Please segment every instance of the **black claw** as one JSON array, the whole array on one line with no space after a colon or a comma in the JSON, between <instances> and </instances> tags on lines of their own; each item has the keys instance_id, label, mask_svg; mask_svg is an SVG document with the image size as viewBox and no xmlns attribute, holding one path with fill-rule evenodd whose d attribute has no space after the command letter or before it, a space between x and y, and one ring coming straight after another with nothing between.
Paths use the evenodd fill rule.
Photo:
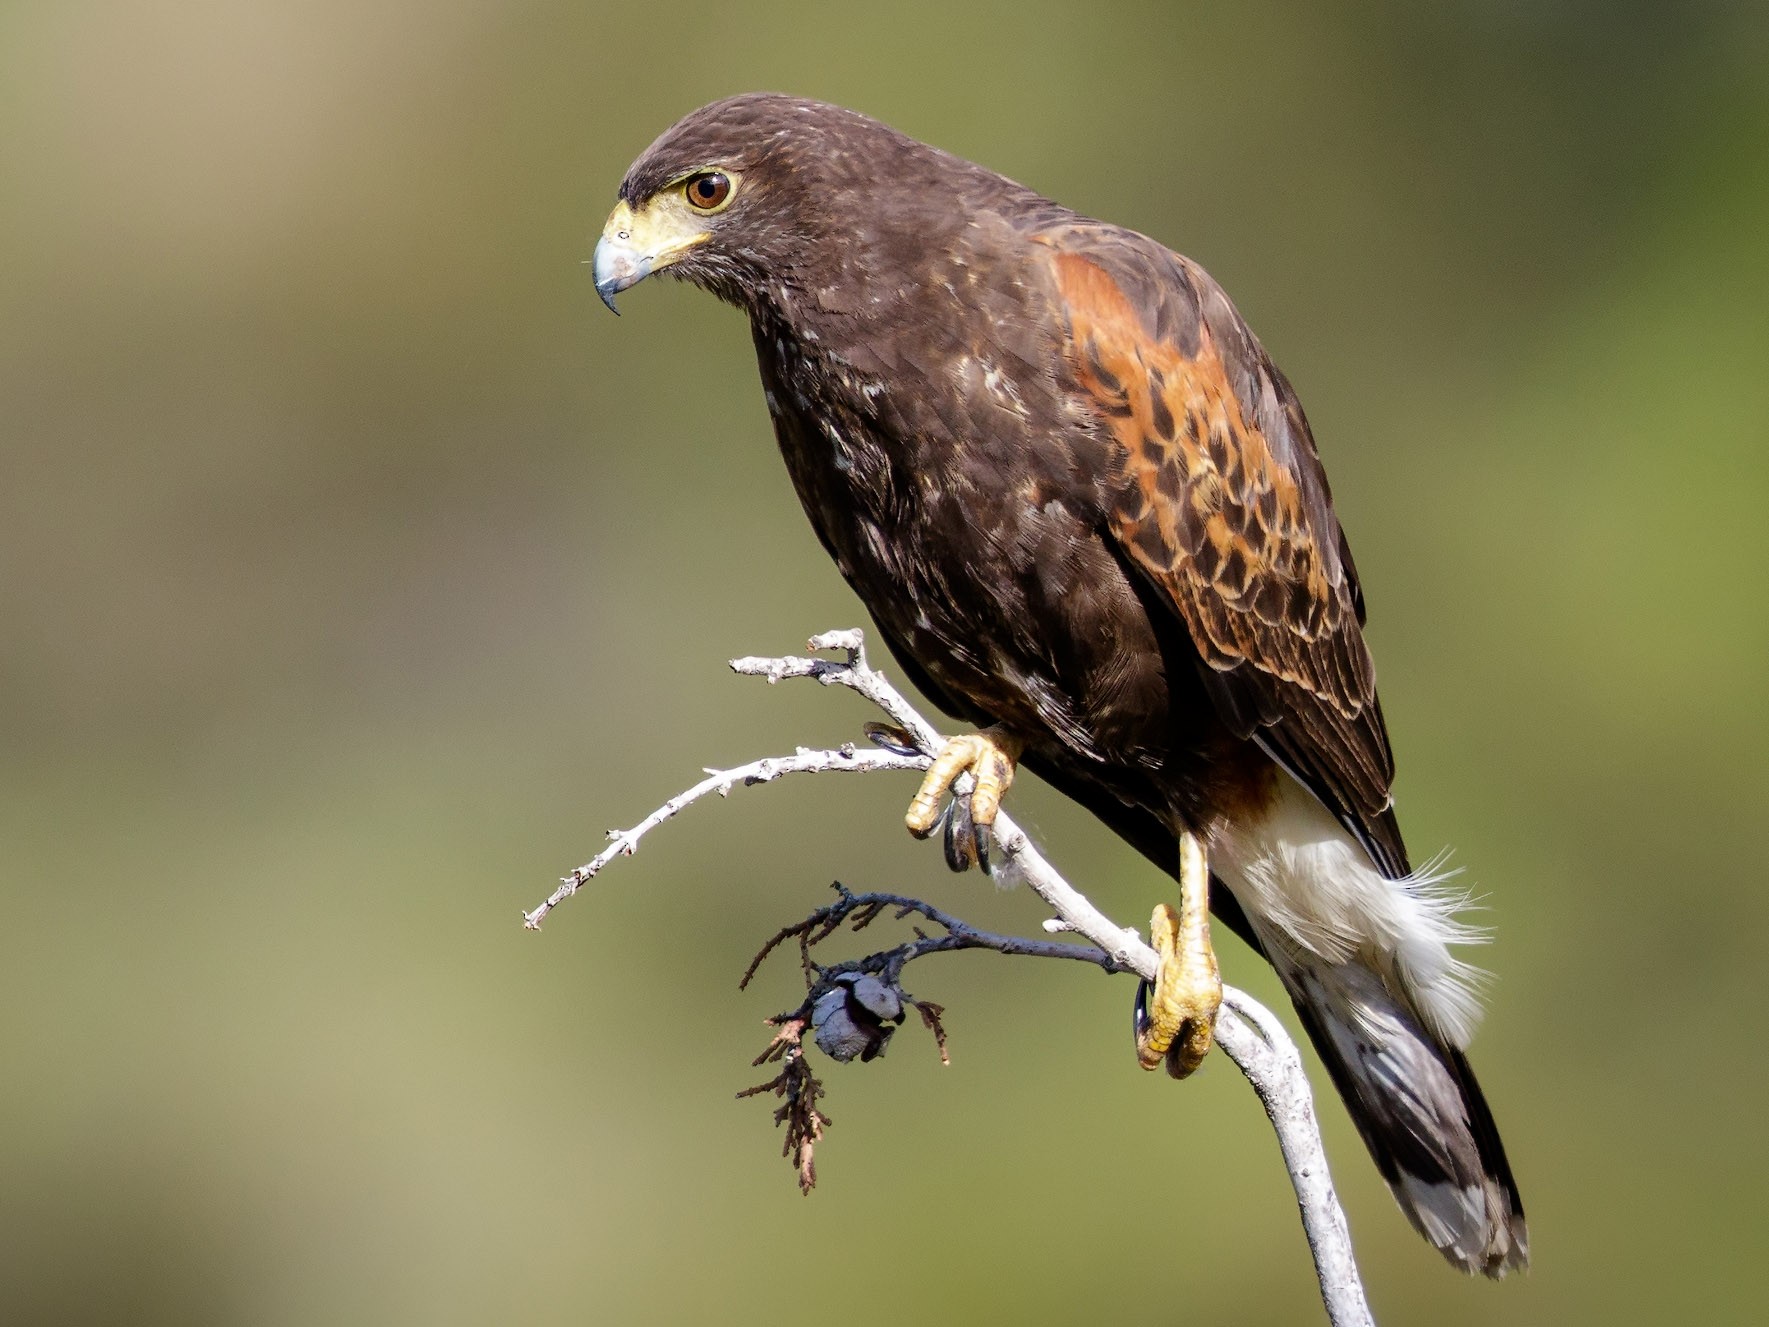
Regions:
<instances>
[{"instance_id":1,"label":"black claw","mask_svg":"<svg viewBox=\"0 0 1769 1327\"><path fill-rule=\"evenodd\" d=\"M979 860L973 855L972 828L968 806L961 799L951 799L942 814L940 824L943 831L943 843L945 858L949 869L959 874L968 870Z\"/></svg>"},{"instance_id":2,"label":"black claw","mask_svg":"<svg viewBox=\"0 0 1769 1327\"><path fill-rule=\"evenodd\" d=\"M1153 990L1152 982L1142 978L1139 982L1133 1009L1133 1032L1136 1044L1140 1050L1145 1035L1151 1022L1148 1010L1148 1002Z\"/></svg>"},{"instance_id":3,"label":"black claw","mask_svg":"<svg viewBox=\"0 0 1769 1327\"><path fill-rule=\"evenodd\" d=\"M984 874L992 876L993 872L988 847L991 835L990 826L973 824L972 828L973 848L979 865Z\"/></svg>"},{"instance_id":4,"label":"black claw","mask_svg":"<svg viewBox=\"0 0 1769 1327\"><path fill-rule=\"evenodd\" d=\"M864 735L878 747L901 756L912 757L923 754L906 731L894 725L878 722L868 722L863 725Z\"/></svg>"}]
</instances>

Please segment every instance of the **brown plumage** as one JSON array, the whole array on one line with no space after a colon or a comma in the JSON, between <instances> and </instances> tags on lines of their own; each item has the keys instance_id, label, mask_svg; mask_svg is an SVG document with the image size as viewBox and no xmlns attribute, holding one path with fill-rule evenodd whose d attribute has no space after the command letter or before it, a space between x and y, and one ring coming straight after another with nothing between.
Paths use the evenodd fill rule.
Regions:
<instances>
[{"instance_id":1,"label":"brown plumage","mask_svg":"<svg viewBox=\"0 0 1769 1327\"><path fill-rule=\"evenodd\" d=\"M664 134L631 167L596 261L605 299L656 269L698 284L748 312L769 412L792 480L821 540L916 684L950 712L1024 742L1024 762L1084 805L1170 874L1181 829L1204 837L1229 889L1213 891L1218 916L1274 961L1383 1174L1418 1228L1461 1267L1496 1274L1527 1260L1523 1214L1501 1144L1462 1051L1473 1017L1449 943L1462 938L1429 880L1413 877L1390 799L1393 762L1362 632L1363 600L1307 423L1294 393L1218 286L1198 266L1142 235L1081 217L1019 185L836 106L759 93L706 106Z\"/></svg>"}]
</instances>

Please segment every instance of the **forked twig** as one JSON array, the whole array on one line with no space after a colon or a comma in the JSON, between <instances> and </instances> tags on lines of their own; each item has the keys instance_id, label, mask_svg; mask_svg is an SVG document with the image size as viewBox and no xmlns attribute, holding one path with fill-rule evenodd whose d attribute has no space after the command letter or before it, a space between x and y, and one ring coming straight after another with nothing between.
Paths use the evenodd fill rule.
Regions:
<instances>
[{"instance_id":1,"label":"forked twig","mask_svg":"<svg viewBox=\"0 0 1769 1327\"><path fill-rule=\"evenodd\" d=\"M1373 1322L1355 1262L1346 1218L1334 1191L1300 1053L1275 1015L1242 991L1225 985L1214 1040L1250 1081L1273 1127L1295 1192L1328 1318L1333 1327L1365 1327ZM670 800L630 830L609 832L610 847L565 877L552 895L522 918L531 930L618 855L632 855L643 835L703 797L797 773L924 770L941 736L867 661L859 630L827 632L810 640L811 651L841 651L844 660L807 657L743 658L730 661L734 671L775 681L804 677L854 690L883 711L912 741L918 753L857 749L851 744L834 751L799 748L793 755L768 758L729 770L707 772L707 778ZM1117 926L1059 874L1005 812L994 824L997 878L1023 881L1056 914L1046 930L1076 932L1097 947L1092 955L1073 946L987 935L953 918L934 917L926 904L887 895L945 927L949 935L910 943L938 945L921 953L954 948L992 948L1047 957L1079 958L1153 980L1158 958L1137 931ZM808 1025L795 1013L772 1021L782 1028L764 1056L788 1062L778 1078L751 1091L774 1091L786 1099L776 1119L788 1125L787 1152L799 1167L802 1187L815 1181L810 1152L828 1121L813 1104L822 1089L805 1065L799 1040ZM801 961L810 982L815 971L803 930L787 927L768 944L756 962L784 941L801 935ZM1031 947L1010 949L984 942L943 944L965 933L1022 946L1052 946L1059 954ZM922 1017L945 1049L938 1005L930 1019L923 1004Z\"/></svg>"}]
</instances>

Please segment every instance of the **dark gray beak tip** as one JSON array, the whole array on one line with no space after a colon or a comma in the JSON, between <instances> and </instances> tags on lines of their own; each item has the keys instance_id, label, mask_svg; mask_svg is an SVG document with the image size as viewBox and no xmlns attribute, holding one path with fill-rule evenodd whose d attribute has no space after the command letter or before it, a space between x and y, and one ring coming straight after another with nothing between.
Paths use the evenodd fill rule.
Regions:
<instances>
[{"instance_id":1,"label":"dark gray beak tip","mask_svg":"<svg viewBox=\"0 0 1769 1327\"><path fill-rule=\"evenodd\" d=\"M598 283L596 289L599 296L611 313L619 317L619 311L616 304L615 296L620 287L617 283L612 282Z\"/></svg>"}]
</instances>

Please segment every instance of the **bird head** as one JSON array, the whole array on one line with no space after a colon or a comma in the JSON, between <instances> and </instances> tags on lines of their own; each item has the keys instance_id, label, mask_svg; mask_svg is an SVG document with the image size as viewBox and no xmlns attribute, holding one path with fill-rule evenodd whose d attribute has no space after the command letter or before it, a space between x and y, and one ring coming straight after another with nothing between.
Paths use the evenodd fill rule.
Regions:
<instances>
[{"instance_id":1,"label":"bird head","mask_svg":"<svg viewBox=\"0 0 1769 1327\"><path fill-rule=\"evenodd\" d=\"M850 195L868 173L853 169L868 139L889 129L843 108L779 94L755 93L726 99L695 110L659 137L630 167L595 252L594 267L597 291L612 310L615 294L660 271L701 286L736 304L752 304L762 288L787 278L804 259L817 253L828 219L853 206Z\"/></svg>"},{"instance_id":2,"label":"bird head","mask_svg":"<svg viewBox=\"0 0 1769 1327\"><path fill-rule=\"evenodd\" d=\"M797 293L826 296L835 289L850 294L875 270L902 271L902 263L871 263L869 258L907 257L955 225L953 172L984 172L846 108L781 94L750 93L716 102L691 113L659 137L630 167L594 254L596 290L612 310L618 294L654 273L667 272L752 311L762 304L781 304Z\"/></svg>"}]
</instances>

